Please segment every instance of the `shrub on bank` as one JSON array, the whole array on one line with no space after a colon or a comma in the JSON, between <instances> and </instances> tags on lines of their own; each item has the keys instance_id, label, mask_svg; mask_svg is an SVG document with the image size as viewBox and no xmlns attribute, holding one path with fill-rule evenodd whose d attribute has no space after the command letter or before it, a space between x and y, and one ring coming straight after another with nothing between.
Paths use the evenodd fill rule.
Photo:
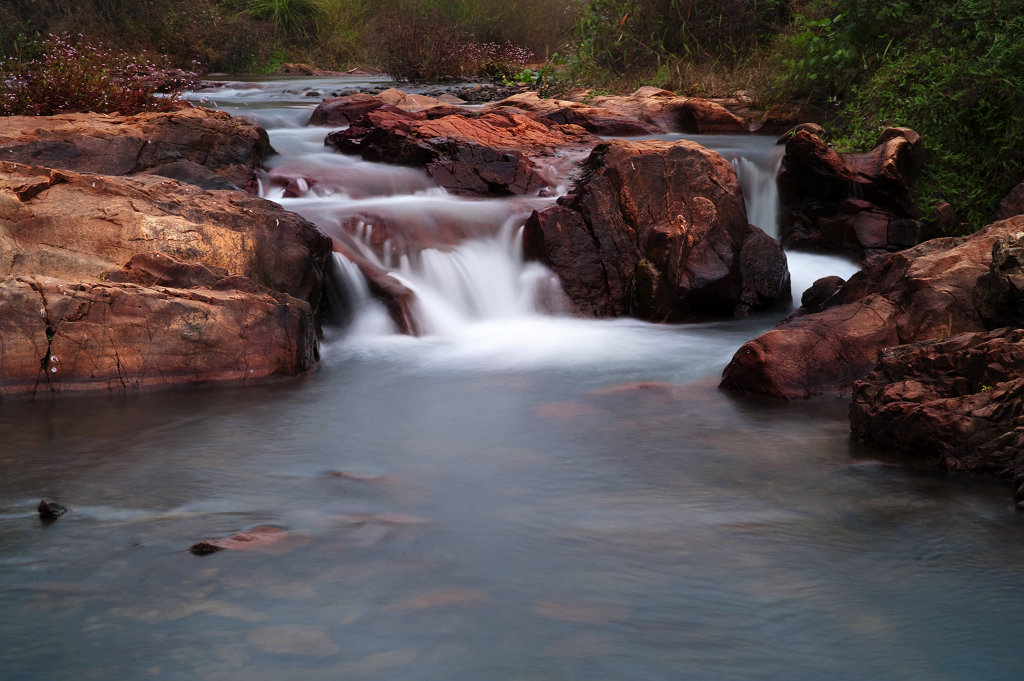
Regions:
<instances>
[{"instance_id":1,"label":"shrub on bank","mask_svg":"<svg viewBox=\"0 0 1024 681\"><path fill-rule=\"evenodd\" d=\"M809 99L829 107L839 146L862 149L871 145L880 130L889 125L911 127L922 135L929 155L921 180L920 197L924 203L947 200L970 226L977 228L989 222L1000 199L1024 177L1024 20L1018 0L812 0L795 20L794 29L778 46L776 68L778 97Z\"/></svg>"},{"instance_id":2,"label":"shrub on bank","mask_svg":"<svg viewBox=\"0 0 1024 681\"><path fill-rule=\"evenodd\" d=\"M50 36L40 44L38 57L0 61L0 115L49 115L74 112L121 113L127 114L145 111L170 109L177 106L177 97L186 89L194 86L198 78L197 73L162 68L150 61L134 57L125 52L85 42L65 34Z\"/></svg>"}]
</instances>

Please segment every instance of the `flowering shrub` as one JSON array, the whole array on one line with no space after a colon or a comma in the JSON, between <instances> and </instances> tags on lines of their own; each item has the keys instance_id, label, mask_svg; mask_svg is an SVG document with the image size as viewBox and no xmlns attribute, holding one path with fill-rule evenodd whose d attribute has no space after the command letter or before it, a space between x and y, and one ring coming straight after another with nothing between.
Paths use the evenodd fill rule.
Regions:
<instances>
[{"instance_id":1,"label":"flowering shrub","mask_svg":"<svg viewBox=\"0 0 1024 681\"><path fill-rule=\"evenodd\" d=\"M533 53L529 50L507 41L503 43L467 43L461 48L464 55L464 65L463 69L466 75L472 75L484 77L493 80L511 80L524 69L525 65L533 59Z\"/></svg>"},{"instance_id":2,"label":"flowering shrub","mask_svg":"<svg viewBox=\"0 0 1024 681\"><path fill-rule=\"evenodd\" d=\"M198 74L190 71L164 69L150 61L133 57L125 52L85 43L66 34L49 36L42 44L40 56L26 60L0 60L0 115L49 115L73 112L121 113L127 114L150 110L166 110L182 106L177 97L184 91L198 82Z\"/></svg>"}]
</instances>

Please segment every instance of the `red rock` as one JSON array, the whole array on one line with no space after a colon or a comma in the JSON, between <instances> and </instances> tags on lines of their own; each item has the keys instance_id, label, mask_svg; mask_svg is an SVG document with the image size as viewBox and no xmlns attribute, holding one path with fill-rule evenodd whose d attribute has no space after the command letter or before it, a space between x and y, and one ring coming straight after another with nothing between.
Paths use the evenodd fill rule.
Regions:
<instances>
[{"instance_id":1,"label":"red rock","mask_svg":"<svg viewBox=\"0 0 1024 681\"><path fill-rule=\"evenodd\" d=\"M574 190L556 205L531 216L524 229L524 254L545 263L555 271L577 312L589 316L632 316L653 321L672 322L698 317L742 314L788 298L788 276L784 255L776 242L748 223L734 168L718 154L691 142L630 142L614 140L595 147Z\"/></svg>"},{"instance_id":2,"label":"red rock","mask_svg":"<svg viewBox=\"0 0 1024 681\"><path fill-rule=\"evenodd\" d=\"M865 256L902 249L919 243L926 235L925 225L918 219L923 215L914 200L912 191L923 164L924 153L920 138L914 131L903 128L889 128L881 135L873 150L863 154L838 154L824 143L821 138L805 129L798 129L788 137L778 183L782 205L782 242L791 247L834 252L847 252Z\"/></svg>"},{"instance_id":3,"label":"red rock","mask_svg":"<svg viewBox=\"0 0 1024 681\"><path fill-rule=\"evenodd\" d=\"M634 117L607 108L591 106L580 102L539 97L536 92L524 92L497 102L496 107L513 107L532 112L559 124L570 124L579 126L594 134L608 136L639 136L656 134L662 131L654 125L641 121Z\"/></svg>"},{"instance_id":4,"label":"red rock","mask_svg":"<svg viewBox=\"0 0 1024 681\"><path fill-rule=\"evenodd\" d=\"M351 95L326 99L312 113L308 124L319 126L337 126L348 125L368 112L381 107L385 103L379 98L361 92Z\"/></svg>"},{"instance_id":5,"label":"red rock","mask_svg":"<svg viewBox=\"0 0 1024 681\"><path fill-rule=\"evenodd\" d=\"M319 310L330 242L313 225L271 203L237 192L209 192L159 176L111 177L0 163L0 365L0 394L94 390L123 390L214 382L245 382L306 372L316 365Z\"/></svg>"},{"instance_id":6,"label":"red rock","mask_svg":"<svg viewBox=\"0 0 1024 681\"><path fill-rule=\"evenodd\" d=\"M199 184L212 182L208 173L212 173L233 186L247 188L254 172L271 148L266 131L248 121L203 108L194 108L174 112L146 113L130 116L111 116L91 114L72 114L44 117L0 117L0 158L4 161L107 175L121 175L145 172L169 172L181 179ZM201 178L194 175L199 167L205 170Z\"/></svg>"},{"instance_id":7,"label":"red rock","mask_svg":"<svg viewBox=\"0 0 1024 681\"><path fill-rule=\"evenodd\" d=\"M945 340L902 345L882 352L873 370L855 386L850 411L851 430L856 437L877 447L900 452L924 463L942 468L1016 478L1018 502L1024 501L1024 394L1024 330L1004 328L996 331L959 334Z\"/></svg>"},{"instance_id":8,"label":"red rock","mask_svg":"<svg viewBox=\"0 0 1024 681\"><path fill-rule=\"evenodd\" d=\"M537 170L536 160L563 154L566 149L588 148L597 140L576 126L560 126L533 114L504 111L490 111L476 117L453 113L432 119L423 113L409 113L386 106L369 113L346 129L329 134L324 143L346 153L360 154L366 160L387 162L424 168L437 183L455 193L477 195L533 194L548 186L545 176Z\"/></svg>"},{"instance_id":9,"label":"red rock","mask_svg":"<svg viewBox=\"0 0 1024 681\"><path fill-rule=\"evenodd\" d=\"M225 538L206 540L194 544L189 550L196 555L206 555L222 550L248 550L261 549L279 542L293 535L280 528L272 526L260 526Z\"/></svg>"},{"instance_id":10,"label":"red rock","mask_svg":"<svg viewBox=\"0 0 1024 681\"><path fill-rule=\"evenodd\" d=\"M971 299L977 278L988 271L994 242L999 239L1024 229L1024 216L994 224L970 237L935 239L898 253L874 256L865 261L864 266L829 301L830 307L820 312L792 318L741 347L724 370L721 387L783 399L800 399L821 395L848 394L856 380L863 378L873 367L879 351L888 347L985 329Z\"/></svg>"}]
</instances>

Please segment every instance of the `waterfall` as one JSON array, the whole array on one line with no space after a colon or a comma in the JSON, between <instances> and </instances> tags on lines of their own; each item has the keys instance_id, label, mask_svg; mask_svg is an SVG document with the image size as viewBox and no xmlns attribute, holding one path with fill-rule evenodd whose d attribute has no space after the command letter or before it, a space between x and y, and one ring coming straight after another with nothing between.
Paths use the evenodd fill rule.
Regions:
<instances>
[{"instance_id":1,"label":"waterfall","mask_svg":"<svg viewBox=\"0 0 1024 681\"><path fill-rule=\"evenodd\" d=\"M413 311L421 331L427 336L452 339L465 338L479 325L563 317L567 306L556 277L540 263L523 261L521 244L522 227L531 211L551 205L553 198L529 197L470 199L451 195L433 185L422 171L365 162L356 158L322 151L322 130L286 129L280 145L289 151L272 170L278 182L264 181L263 193L311 220L346 250L414 294ZM779 202L776 179L784 150L770 139L752 136L701 136L694 140L719 152L734 165L750 222L777 238L779 234ZM336 252L330 307L347 336L382 337L396 332L383 305L374 300L358 266ZM795 305L805 289L819 277L834 274L847 277L857 268L842 258L790 252L789 257ZM505 335L515 335L505 323Z\"/></svg>"}]
</instances>

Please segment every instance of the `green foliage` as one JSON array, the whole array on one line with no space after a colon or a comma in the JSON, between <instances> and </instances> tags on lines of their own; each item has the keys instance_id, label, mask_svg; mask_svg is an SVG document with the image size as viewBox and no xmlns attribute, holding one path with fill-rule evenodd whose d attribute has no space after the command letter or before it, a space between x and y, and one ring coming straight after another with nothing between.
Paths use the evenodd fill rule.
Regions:
<instances>
[{"instance_id":1,"label":"green foliage","mask_svg":"<svg viewBox=\"0 0 1024 681\"><path fill-rule=\"evenodd\" d=\"M926 205L942 199L954 205L961 218L976 228L988 223L1000 198L1024 177L1024 19L1015 0L904 0L899 2L818 0L807 13L796 18L794 31L780 46L776 86L779 97L802 97L830 106L837 131L856 147L867 148L882 127L893 125L911 127L922 135L929 153L919 196Z\"/></svg>"},{"instance_id":2,"label":"green foliage","mask_svg":"<svg viewBox=\"0 0 1024 681\"><path fill-rule=\"evenodd\" d=\"M316 23L323 15L323 9L319 0L246 0L244 12L257 19L265 19L271 22L276 33L280 35L303 37L308 37L315 32Z\"/></svg>"},{"instance_id":3,"label":"green foliage","mask_svg":"<svg viewBox=\"0 0 1024 681\"><path fill-rule=\"evenodd\" d=\"M608 80L609 76L653 72L656 79L670 80L671 63L683 60L689 63L723 63L733 67L768 41L788 13L785 0L591 0L577 22L575 69L583 80Z\"/></svg>"}]
</instances>

